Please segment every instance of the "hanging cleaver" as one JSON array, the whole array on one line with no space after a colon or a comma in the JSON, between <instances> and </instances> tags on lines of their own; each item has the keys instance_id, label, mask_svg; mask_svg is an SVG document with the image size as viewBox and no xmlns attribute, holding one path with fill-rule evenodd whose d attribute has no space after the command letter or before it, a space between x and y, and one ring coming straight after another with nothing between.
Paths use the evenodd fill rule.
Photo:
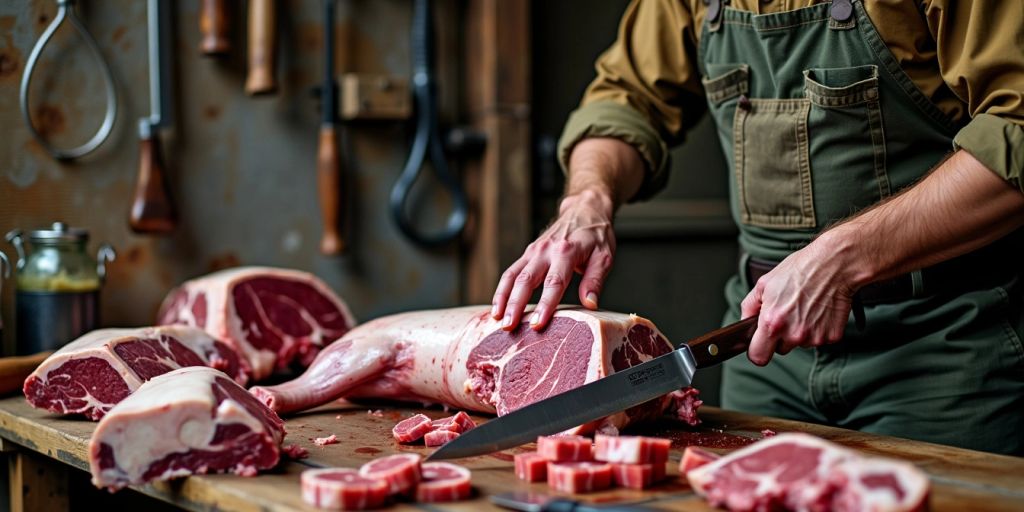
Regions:
<instances>
[{"instance_id":1,"label":"hanging cleaver","mask_svg":"<svg viewBox=\"0 0 1024 512\"><path fill-rule=\"evenodd\" d=\"M486 454L532 442L539 436L554 434L633 407L690 385L696 370L716 365L746 351L757 326L757 315L695 338L674 351L641 364L615 373L585 385L531 404L470 430L444 445L426 458L430 460L451 459Z\"/></svg>"}]
</instances>

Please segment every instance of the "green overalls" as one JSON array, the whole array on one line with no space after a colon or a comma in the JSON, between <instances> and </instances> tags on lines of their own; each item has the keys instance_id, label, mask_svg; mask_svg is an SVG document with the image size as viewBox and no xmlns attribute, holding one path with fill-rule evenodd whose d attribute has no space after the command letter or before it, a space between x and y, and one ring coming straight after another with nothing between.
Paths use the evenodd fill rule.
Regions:
<instances>
[{"instance_id":1,"label":"green overalls","mask_svg":"<svg viewBox=\"0 0 1024 512\"><path fill-rule=\"evenodd\" d=\"M731 171L731 207L740 229L741 272L727 283L728 323L738 319L740 303L750 289L747 259L778 262L810 241L820 230L916 182L949 153L958 127L914 86L880 38L859 0L836 0L789 12L761 15L730 9L720 0L710 0L700 43L700 59L706 94ZM865 324L859 329L851 317L842 342L818 349L798 349L760 369L741 356L725 364L722 405L726 408L996 452L1024 454L1024 321L1021 284L1015 262L1021 253L1020 236L1013 235L941 272L928 269L905 276L914 293L889 302L864 304Z\"/></svg>"}]
</instances>

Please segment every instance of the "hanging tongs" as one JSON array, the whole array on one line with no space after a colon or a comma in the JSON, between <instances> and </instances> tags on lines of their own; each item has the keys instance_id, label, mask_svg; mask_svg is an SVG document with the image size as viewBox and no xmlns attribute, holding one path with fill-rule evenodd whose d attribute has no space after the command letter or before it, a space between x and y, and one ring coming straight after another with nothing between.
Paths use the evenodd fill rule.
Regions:
<instances>
[{"instance_id":1,"label":"hanging tongs","mask_svg":"<svg viewBox=\"0 0 1024 512\"><path fill-rule=\"evenodd\" d=\"M166 27L167 13L160 11L168 6L165 0L148 0L147 6L150 101L151 114L139 120L140 154L139 172L130 214L130 225L133 231L140 233L159 234L170 233L177 223L177 214L169 192L165 168L161 161L159 131L172 126L172 111L170 106L168 45Z\"/></svg>"},{"instance_id":2,"label":"hanging tongs","mask_svg":"<svg viewBox=\"0 0 1024 512\"><path fill-rule=\"evenodd\" d=\"M58 10L56 16L42 34L30 53L20 85L19 101L22 115L30 133L45 151L57 160L71 160L85 155L93 151L105 141L111 133L117 114L117 102L115 85L112 73L109 66L103 57L95 40L75 13L72 0L57 0ZM33 123L29 105L29 94L32 77L40 55L56 31L65 19L78 31L87 48L97 60L104 80L106 101L106 112L99 128L90 139L80 146L67 149L55 148L46 140Z\"/></svg>"},{"instance_id":3,"label":"hanging tongs","mask_svg":"<svg viewBox=\"0 0 1024 512\"><path fill-rule=\"evenodd\" d=\"M416 118L416 131L409 157L399 178L391 192L390 201L391 212L400 230L411 240L421 246L430 247L442 245L456 239L465 227L468 215L468 204L461 183L449 170L438 124L438 106L433 64L434 52L434 33L431 0L415 0L412 30L413 89ZM428 152L436 176L452 197L453 205L445 227L441 232L429 234L419 232L409 219L405 210L413 184L421 173Z\"/></svg>"}]
</instances>

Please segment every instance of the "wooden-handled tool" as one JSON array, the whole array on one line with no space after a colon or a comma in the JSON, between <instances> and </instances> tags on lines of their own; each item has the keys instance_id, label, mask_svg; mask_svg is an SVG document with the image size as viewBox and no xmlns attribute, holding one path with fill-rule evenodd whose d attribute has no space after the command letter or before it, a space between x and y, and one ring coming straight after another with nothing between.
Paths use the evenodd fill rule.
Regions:
<instances>
[{"instance_id":1,"label":"wooden-handled tool","mask_svg":"<svg viewBox=\"0 0 1024 512\"><path fill-rule=\"evenodd\" d=\"M334 73L334 0L324 0L324 38L325 42L324 59L324 79L321 95L322 122L320 127L317 166L319 195L323 227L320 250L323 254L332 255L339 254L345 250L345 245L342 235L341 187L340 164L340 155L336 130L337 122L337 100L338 88Z\"/></svg>"},{"instance_id":2,"label":"wooden-handled tool","mask_svg":"<svg viewBox=\"0 0 1024 512\"><path fill-rule=\"evenodd\" d=\"M276 70L276 9L275 0L249 0L248 15L248 74L245 86L246 93L251 95L268 94L276 91L277 85L275 74Z\"/></svg>"},{"instance_id":3,"label":"wooden-handled tool","mask_svg":"<svg viewBox=\"0 0 1024 512\"><path fill-rule=\"evenodd\" d=\"M132 230L138 233L163 234L171 232L177 223L177 215L169 190L166 170L161 162L158 131L169 126L171 122L170 96L167 87L169 83L169 61L166 53L170 45L163 39L168 35L163 24L167 16L161 10L166 3L159 0L148 0L148 6L150 106L151 112L149 116L139 120L140 158L137 181L130 212L129 223Z\"/></svg>"},{"instance_id":4,"label":"wooden-handled tool","mask_svg":"<svg viewBox=\"0 0 1024 512\"><path fill-rule=\"evenodd\" d=\"M4 396L21 390L25 379L53 352L48 351L26 356L8 357L0 358L0 396Z\"/></svg>"},{"instance_id":5,"label":"wooden-handled tool","mask_svg":"<svg viewBox=\"0 0 1024 512\"><path fill-rule=\"evenodd\" d=\"M227 54L230 50L231 11L234 7L234 0L202 0L200 10L199 25L202 36L200 48L203 54L213 56Z\"/></svg>"}]
</instances>

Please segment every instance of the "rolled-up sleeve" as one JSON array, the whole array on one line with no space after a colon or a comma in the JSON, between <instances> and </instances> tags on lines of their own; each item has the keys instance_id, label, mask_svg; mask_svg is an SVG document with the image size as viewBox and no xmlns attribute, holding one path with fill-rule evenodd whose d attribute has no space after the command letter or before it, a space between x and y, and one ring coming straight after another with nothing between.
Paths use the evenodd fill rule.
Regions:
<instances>
[{"instance_id":1,"label":"rolled-up sleeve","mask_svg":"<svg viewBox=\"0 0 1024 512\"><path fill-rule=\"evenodd\" d=\"M596 64L597 76L587 89L580 107L571 114L559 141L558 154L563 170L569 173L569 158L574 147L580 140L590 137L615 137L635 147L645 163L645 177L641 188L633 200L648 198L665 186L667 179L670 147L681 142L686 130L698 121L706 108L696 58L697 42L695 28L697 24L686 2L678 0L634 0L628 8L621 22L617 39L599 58Z\"/></svg>"},{"instance_id":2,"label":"rolled-up sleeve","mask_svg":"<svg viewBox=\"0 0 1024 512\"><path fill-rule=\"evenodd\" d=\"M963 2L952 0L934 0L925 7L925 14L937 46L939 65L945 82L966 104L972 120L955 135L954 146L970 153L992 171L1023 191L1022 170L1024 166L1024 8L1020 1L986 0Z\"/></svg>"}]
</instances>

